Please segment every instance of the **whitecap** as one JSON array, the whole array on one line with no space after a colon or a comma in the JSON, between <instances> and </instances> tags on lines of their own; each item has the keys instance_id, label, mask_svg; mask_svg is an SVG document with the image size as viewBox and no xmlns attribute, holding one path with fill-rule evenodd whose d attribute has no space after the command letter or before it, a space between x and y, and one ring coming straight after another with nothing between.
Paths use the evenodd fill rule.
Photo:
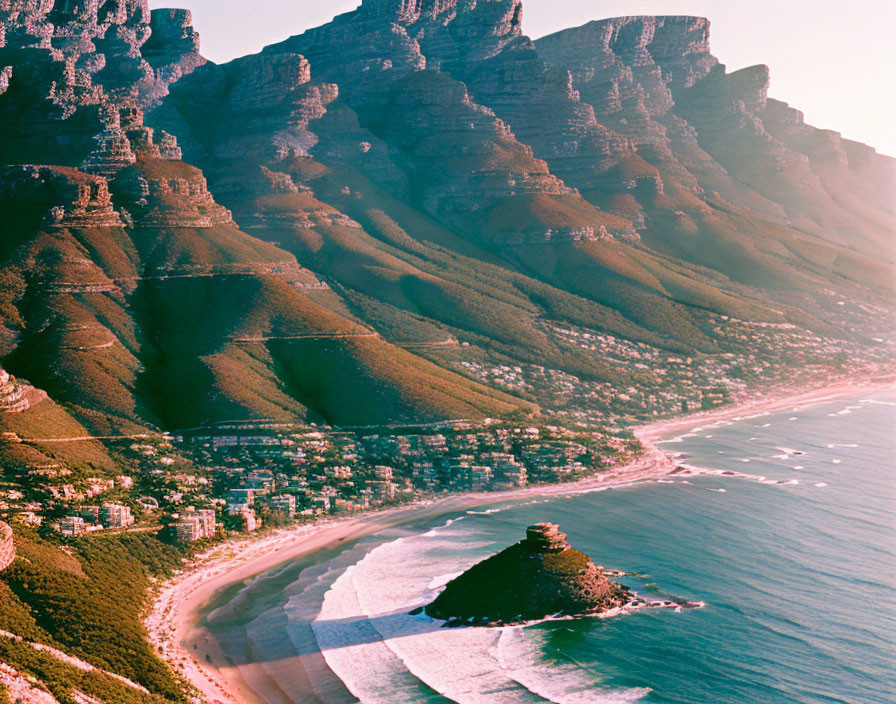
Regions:
<instances>
[{"instance_id":1,"label":"whitecap","mask_svg":"<svg viewBox=\"0 0 896 704\"><path fill-rule=\"evenodd\" d=\"M828 484L821 482L823 483L817 483L816 482L815 487L819 488L823 488L828 487Z\"/></svg>"},{"instance_id":2,"label":"whitecap","mask_svg":"<svg viewBox=\"0 0 896 704\"><path fill-rule=\"evenodd\" d=\"M430 602L448 580L495 550L489 543L471 547L468 536L437 528L435 537L412 536L381 545L343 573L329 589L313 628L327 664L359 700L373 704L400 704L418 701L421 681L447 698L461 704L517 704L547 700L563 704L607 703L626 704L642 699L650 690L642 688L609 688L594 671L573 663L544 660L538 632L519 628L441 628L442 624L423 615L411 616L408 611Z\"/></svg>"},{"instance_id":3,"label":"whitecap","mask_svg":"<svg viewBox=\"0 0 896 704\"><path fill-rule=\"evenodd\" d=\"M600 686L598 679L585 668L566 662L546 661L543 652L544 634L517 628L503 628L493 653L503 672L534 694L556 704L626 704L638 701L649 694L650 688L640 688L611 690Z\"/></svg>"},{"instance_id":4,"label":"whitecap","mask_svg":"<svg viewBox=\"0 0 896 704\"><path fill-rule=\"evenodd\" d=\"M805 452L797 449L785 447L775 447L775 449L787 455L804 455Z\"/></svg>"},{"instance_id":5,"label":"whitecap","mask_svg":"<svg viewBox=\"0 0 896 704\"><path fill-rule=\"evenodd\" d=\"M614 487L608 486L598 487L579 490L575 491L571 491L565 494L567 496L582 495L595 493L599 493L607 491Z\"/></svg>"},{"instance_id":6,"label":"whitecap","mask_svg":"<svg viewBox=\"0 0 896 704\"><path fill-rule=\"evenodd\" d=\"M447 520L446 523L439 527L431 529L431 530L423 534L422 537L434 537L440 534L440 531L443 531L451 526L456 523L464 519L464 515L459 517Z\"/></svg>"}]
</instances>

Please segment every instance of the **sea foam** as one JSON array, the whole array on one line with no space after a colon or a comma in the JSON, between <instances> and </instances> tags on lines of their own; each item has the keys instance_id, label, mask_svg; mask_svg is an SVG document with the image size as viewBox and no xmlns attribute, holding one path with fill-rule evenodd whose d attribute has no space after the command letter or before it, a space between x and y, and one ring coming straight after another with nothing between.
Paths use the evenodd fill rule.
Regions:
<instances>
[{"instance_id":1,"label":"sea foam","mask_svg":"<svg viewBox=\"0 0 896 704\"><path fill-rule=\"evenodd\" d=\"M328 590L313 628L327 664L355 696L364 702L397 704L419 701L421 682L446 698L460 704L512 704L550 701L559 704L627 704L641 699L649 690L637 688L625 689L603 687L597 674L568 663L545 661L538 632L521 628L447 628L423 614L413 616L408 612L433 600L445 583L495 550L493 543L478 541L451 523L421 535L407 537L379 546L339 577Z\"/></svg>"}]
</instances>

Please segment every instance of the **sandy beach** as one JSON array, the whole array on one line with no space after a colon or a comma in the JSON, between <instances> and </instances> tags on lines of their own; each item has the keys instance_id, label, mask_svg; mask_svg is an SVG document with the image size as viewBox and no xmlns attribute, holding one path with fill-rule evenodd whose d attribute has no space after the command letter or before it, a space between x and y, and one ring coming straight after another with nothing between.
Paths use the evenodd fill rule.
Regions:
<instances>
[{"instance_id":1,"label":"sandy beach","mask_svg":"<svg viewBox=\"0 0 896 704\"><path fill-rule=\"evenodd\" d=\"M180 575L160 586L145 623L150 639L162 655L197 691L195 702L227 704L352 702L356 700L330 671L320 653L310 625L316 614L315 604L308 604L307 620L286 623L284 603L310 585L323 595L327 584L314 568L333 561L360 541L397 526L426 523L477 507L530 496L563 495L658 479L675 469L674 459L655 447L656 440L696 427L812 405L837 398L894 389L894 380L871 382L843 383L830 387L744 401L735 406L646 425L634 430L646 449L642 457L631 465L573 484L534 487L512 492L463 495L278 531L258 539L230 541L200 556Z\"/></svg>"},{"instance_id":2,"label":"sandy beach","mask_svg":"<svg viewBox=\"0 0 896 704\"><path fill-rule=\"evenodd\" d=\"M738 401L735 405L709 411L691 414L642 426L635 429L637 436L644 442L651 443L659 439L693 427L727 421L737 421L756 416L785 410L789 408L795 409L826 402L837 398L888 391L896 389L896 380L889 378L878 380L857 379L849 382L841 382L834 385L800 391L796 389L782 389L771 395L767 392L754 398L746 398Z\"/></svg>"}]
</instances>

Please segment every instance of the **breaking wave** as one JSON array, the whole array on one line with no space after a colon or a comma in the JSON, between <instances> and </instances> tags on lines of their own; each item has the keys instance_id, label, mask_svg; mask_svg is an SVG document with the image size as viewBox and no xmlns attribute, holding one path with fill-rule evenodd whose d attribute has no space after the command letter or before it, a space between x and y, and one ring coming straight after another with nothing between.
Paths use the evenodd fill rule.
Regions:
<instances>
[{"instance_id":1,"label":"breaking wave","mask_svg":"<svg viewBox=\"0 0 896 704\"><path fill-rule=\"evenodd\" d=\"M480 541L451 523L418 536L405 537L377 547L338 578L325 595L320 613L311 627L329 667L361 702L397 704L426 701L466 704L517 704L553 702L562 704L626 704L640 700L650 691L642 688L611 688L602 685L600 675L578 664L548 659L543 652L543 636L538 630L515 627L446 629L425 615L412 615L408 612L431 601L448 581L496 550L493 543Z\"/></svg>"}]
</instances>

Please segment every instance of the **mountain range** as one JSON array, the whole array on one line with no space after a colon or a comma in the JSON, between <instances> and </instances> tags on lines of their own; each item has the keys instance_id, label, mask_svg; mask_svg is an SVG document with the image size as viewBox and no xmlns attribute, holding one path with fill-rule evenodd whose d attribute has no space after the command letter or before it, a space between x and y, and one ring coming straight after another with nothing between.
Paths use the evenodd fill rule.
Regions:
<instances>
[{"instance_id":1,"label":"mountain range","mask_svg":"<svg viewBox=\"0 0 896 704\"><path fill-rule=\"evenodd\" d=\"M730 72L710 53L710 21L695 17L625 17L597 21L533 41L523 33L521 0L365 0L353 13L221 66L204 60L189 10L149 10L146 0L1 0L0 25L0 357L6 378L0 389L4 460L29 466L57 462L112 467L101 443L53 444L57 439L115 437L234 421L272 420L358 426L496 417L551 416L570 403L559 379L605 391L609 408L625 394L664 385L656 364L619 363L642 357L698 366L697 360L716 360L740 372L806 338L821 361L852 350L892 349L896 160L804 121L801 112L768 96L769 70L764 65ZM531 373L555 380L541 389Z\"/></svg>"}]
</instances>

